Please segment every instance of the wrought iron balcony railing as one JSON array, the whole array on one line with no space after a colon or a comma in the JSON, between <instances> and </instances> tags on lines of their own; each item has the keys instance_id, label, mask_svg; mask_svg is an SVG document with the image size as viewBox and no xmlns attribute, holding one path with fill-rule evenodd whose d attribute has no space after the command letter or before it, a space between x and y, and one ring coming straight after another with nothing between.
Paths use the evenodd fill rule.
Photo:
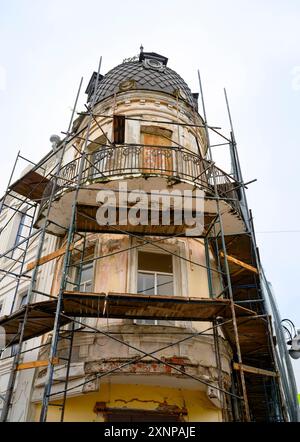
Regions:
<instances>
[{"instance_id":1,"label":"wrought iron balcony railing","mask_svg":"<svg viewBox=\"0 0 300 442\"><path fill-rule=\"evenodd\" d=\"M116 146L104 146L95 152L86 155L79 185L97 182L104 182L114 177L129 177L141 175L146 176L161 176L169 178L172 182L181 181L200 186L210 195L215 195L214 183L216 183L217 190L220 197L228 200L235 210L239 211L239 185L231 176L217 167L211 162L204 159L192 152L178 147L124 144ZM63 166L56 181L55 195L76 187L79 176L79 168L82 156L80 156ZM46 203L55 181L53 176L44 192L42 203Z\"/></svg>"}]
</instances>

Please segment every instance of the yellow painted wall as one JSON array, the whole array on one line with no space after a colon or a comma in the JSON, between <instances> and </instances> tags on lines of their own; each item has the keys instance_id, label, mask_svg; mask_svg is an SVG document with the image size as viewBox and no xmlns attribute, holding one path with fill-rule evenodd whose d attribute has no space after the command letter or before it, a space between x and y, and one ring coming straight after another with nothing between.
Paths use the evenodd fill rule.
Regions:
<instances>
[{"instance_id":1,"label":"yellow painted wall","mask_svg":"<svg viewBox=\"0 0 300 442\"><path fill-rule=\"evenodd\" d=\"M156 386L136 385L114 384L107 383L101 385L99 392L68 398L65 411L65 421L74 422L80 421L95 422L100 422L104 420L102 414L97 415L93 410L96 402L105 402L107 407L125 408L134 409L156 410L159 406L165 402L169 405L176 405L181 408L186 408L188 413L185 417L185 421L196 422L207 421L216 422L222 420L221 411L214 407L212 403L208 400L204 392L192 390L165 388ZM50 407L48 413L48 421L58 421L60 417L58 407ZM34 420L39 421L40 405L36 405L36 418Z\"/></svg>"}]
</instances>

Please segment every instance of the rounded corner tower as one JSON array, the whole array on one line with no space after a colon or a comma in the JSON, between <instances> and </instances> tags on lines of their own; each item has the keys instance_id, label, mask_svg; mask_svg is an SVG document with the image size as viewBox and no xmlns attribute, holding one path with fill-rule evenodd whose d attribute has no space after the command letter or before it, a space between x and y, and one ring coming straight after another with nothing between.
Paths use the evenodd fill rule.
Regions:
<instances>
[{"instance_id":1,"label":"rounded corner tower","mask_svg":"<svg viewBox=\"0 0 300 442\"><path fill-rule=\"evenodd\" d=\"M29 265L32 271L45 264L49 272L40 279L35 272L30 287L31 301L42 317L29 313L29 319L37 322L32 333L24 334L25 339L41 339L38 359L50 363L37 365L31 379L29 414L33 420L100 421L159 421L163 422L276 420L279 408L269 408L270 399L276 401L282 392L276 383L273 343L263 305L255 243L249 230L244 193L238 167L229 174L217 167L208 154L209 140L206 124L198 112L198 94L192 92L181 76L167 66L168 59L156 53L141 51L140 56L126 60L103 75L94 72L86 89L87 105L73 123L65 138L55 145L55 151L45 162L49 175L44 175L41 195L37 194L38 212L34 226L44 232L48 248L39 247L38 258ZM50 298L46 303L42 293L48 290ZM24 191L18 183L14 189ZM49 321L42 328L42 320Z\"/></svg>"}]
</instances>

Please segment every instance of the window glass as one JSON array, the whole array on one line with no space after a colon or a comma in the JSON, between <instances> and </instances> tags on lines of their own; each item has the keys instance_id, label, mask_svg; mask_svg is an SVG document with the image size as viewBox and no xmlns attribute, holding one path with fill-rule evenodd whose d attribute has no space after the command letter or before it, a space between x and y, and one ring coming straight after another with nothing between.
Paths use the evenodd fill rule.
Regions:
<instances>
[{"instance_id":1,"label":"window glass","mask_svg":"<svg viewBox=\"0 0 300 442\"><path fill-rule=\"evenodd\" d=\"M173 293L173 275L171 275L157 274L157 294L160 295L172 295Z\"/></svg>"},{"instance_id":2,"label":"window glass","mask_svg":"<svg viewBox=\"0 0 300 442\"><path fill-rule=\"evenodd\" d=\"M154 292L155 286L155 275L150 273L148 273L138 272L138 293L144 293L149 295L153 295L156 293Z\"/></svg>"},{"instance_id":3,"label":"window glass","mask_svg":"<svg viewBox=\"0 0 300 442\"><path fill-rule=\"evenodd\" d=\"M26 304L27 294L28 293L21 295L20 299L20 303L19 307L21 307Z\"/></svg>"},{"instance_id":4,"label":"window glass","mask_svg":"<svg viewBox=\"0 0 300 442\"><path fill-rule=\"evenodd\" d=\"M24 213L20 216L20 220L17 232L16 234L15 243L14 245L16 246L17 245L24 239L22 233L23 233L26 222L26 214Z\"/></svg>"},{"instance_id":5,"label":"window glass","mask_svg":"<svg viewBox=\"0 0 300 442\"><path fill-rule=\"evenodd\" d=\"M144 251L138 253L137 292L147 295L165 295L170 296L174 294L173 275L172 255L166 254L158 254ZM138 324L153 325L175 325L174 321L158 320L154 319L138 319L134 322Z\"/></svg>"},{"instance_id":6,"label":"window glass","mask_svg":"<svg viewBox=\"0 0 300 442\"><path fill-rule=\"evenodd\" d=\"M93 274L93 265L94 264L91 263L83 265L81 273L80 284L80 291L87 292L92 290Z\"/></svg>"}]
</instances>

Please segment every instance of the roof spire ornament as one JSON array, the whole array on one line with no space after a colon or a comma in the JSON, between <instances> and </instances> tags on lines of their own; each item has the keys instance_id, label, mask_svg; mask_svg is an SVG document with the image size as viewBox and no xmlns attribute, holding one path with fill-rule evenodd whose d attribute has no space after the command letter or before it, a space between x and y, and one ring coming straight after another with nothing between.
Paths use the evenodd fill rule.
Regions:
<instances>
[{"instance_id":1,"label":"roof spire ornament","mask_svg":"<svg viewBox=\"0 0 300 442\"><path fill-rule=\"evenodd\" d=\"M140 49L140 53L143 53L144 48L142 44L141 43Z\"/></svg>"}]
</instances>

